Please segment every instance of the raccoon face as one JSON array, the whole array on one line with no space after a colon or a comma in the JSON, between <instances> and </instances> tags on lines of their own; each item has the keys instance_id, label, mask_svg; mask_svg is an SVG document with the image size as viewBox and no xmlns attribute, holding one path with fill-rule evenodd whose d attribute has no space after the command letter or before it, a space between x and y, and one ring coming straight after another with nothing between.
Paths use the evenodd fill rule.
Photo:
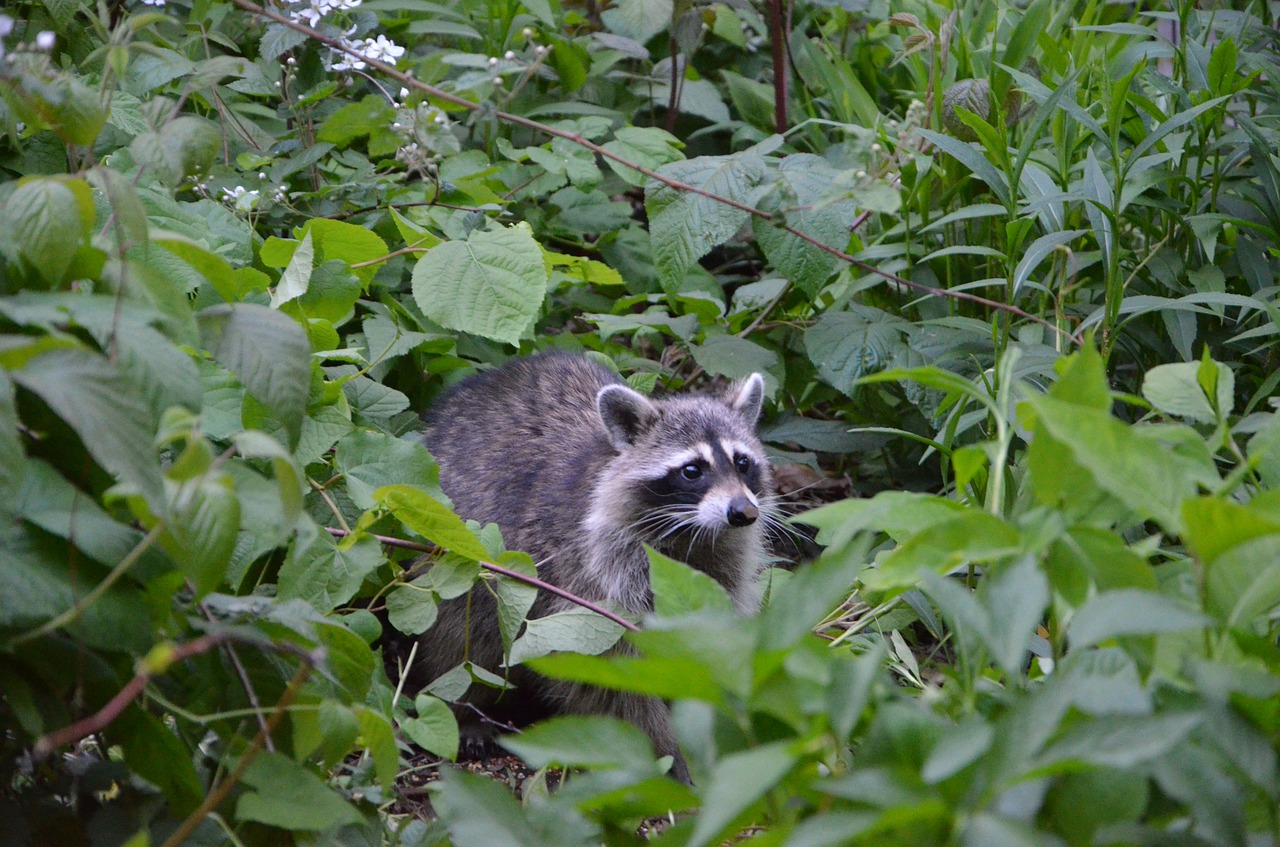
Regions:
<instances>
[{"instance_id":1,"label":"raccoon face","mask_svg":"<svg viewBox=\"0 0 1280 847\"><path fill-rule=\"evenodd\" d=\"M753 429L763 401L763 381L757 373L737 387L724 399L683 396L655 402L622 385L608 386L598 393L597 406L611 443L620 455L616 462L632 484L630 508L635 526L654 543L676 535L690 535L692 541L715 538L720 532L752 526L761 516L761 500L769 491L769 471Z\"/></svg>"}]
</instances>

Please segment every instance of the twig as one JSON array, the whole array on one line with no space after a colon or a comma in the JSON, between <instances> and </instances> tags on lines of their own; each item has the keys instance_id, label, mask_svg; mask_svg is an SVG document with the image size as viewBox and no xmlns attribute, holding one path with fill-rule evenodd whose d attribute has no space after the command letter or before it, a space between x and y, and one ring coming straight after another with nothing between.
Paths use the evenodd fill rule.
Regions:
<instances>
[{"instance_id":1,"label":"twig","mask_svg":"<svg viewBox=\"0 0 1280 847\"><path fill-rule=\"evenodd\" d=\"M561 129L496 108L490 113L496 119L575 143L602 157L619 163L675 190L698 195L762 219L772 220L772 213L699 187L665 176L594 143L577 133ZM779 224L781 229L821 250L869 273L929 296L947 297L1010 313L1029 321L1043 326L1079 345L1084 341L1079 334L1072 334L1050 321L1027 312L1019 307L965 292L936 288L909 280L863 261L787 224ZM247 0L232 0L235 4L252 13L283 25L335 50L357 58L408 87L413 87L432 97L470 111L479 111L482 106L430 84L424 83L386 63L365 55L337 39L325 35L309 27L296 23L286 16Z\"/></svg>"},{"instance_id":2,"label":"twig","mask_svg":"<svg viewBox=\"0 0 1280 847\"><path fill-rule=\"evenodd\" d=\"M637 625L623 617L589 600L582 598L548 582L493 563L481 561L477 562L482 568L551 593L598 614L626 629L635 632L641 631ZM424 553L439 553L441 548L435 545L419 543L388 536L369 534L384 545ZM348 530L326 527L327 531L336 537L343 537L353 534Z\"/></svg>"},{"instance_id":3,"label":"twig","mask_svg":"<svg viewBox=\"0 0 1280 847\"><path fill-rule=\"evenodd\" d=\"M240 682L252 709L260 729L266 731L266 718L246 670L240 660L232 644L226 643L223 648ZM215 619L204 602L199 602L199 609L206 620L213 624ZM267 736L266 743L268 751L275 752L271 739Z\"/></svg>"}]
</instances>

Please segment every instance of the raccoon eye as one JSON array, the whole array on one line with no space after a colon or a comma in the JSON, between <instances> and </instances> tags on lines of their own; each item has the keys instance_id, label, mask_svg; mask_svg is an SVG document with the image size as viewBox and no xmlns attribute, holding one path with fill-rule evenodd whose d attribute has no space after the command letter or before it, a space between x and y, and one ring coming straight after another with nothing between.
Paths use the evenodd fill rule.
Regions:
<instances>
[{"instance_id":1,"label":"raccoon eye","mask_svg":"<svg viewBox=\"0 0 1280 847\"><path fill-rule=\"evenodd\" d=\"M739 473L744 475L750 471L751 467L751 461L747 456L739 455L736 459L735 464L736 468Z\"/></svg>"},{"instance_id":2,"label":"raccoon eye","mask_svg":"<svg viewBox=\"0 0 1280 847\"><path fill-rule=\"evenodd\" d=\"M681 468L680 472L682 477L687 480L692 481L699 479L703 473L702 467L698 464L694 463L689 463Z\"/></svg>"}]
</instances>

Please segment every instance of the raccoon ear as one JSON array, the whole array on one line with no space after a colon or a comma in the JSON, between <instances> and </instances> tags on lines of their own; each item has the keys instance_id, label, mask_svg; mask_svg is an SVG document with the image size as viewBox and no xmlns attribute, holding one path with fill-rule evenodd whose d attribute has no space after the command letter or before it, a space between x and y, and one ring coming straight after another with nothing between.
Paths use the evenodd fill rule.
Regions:
<instances>
[{"instance_id":1,"label":"raccoon ear","mask_svg":"<svg viewBox=\"0 0 1280 847\"><path fill-rule=\"evenodd\" d=\"M764 382L760 373L755 373L734 387L728 399L730 407L739 412L749 422L753 424L758 420L762 410L764 390Z\"/></svg>"},{"instance_id":2,"label":"raccoon ear","mask_svg":"<svg viewBox=\"0 0 1280 847\"><path fill-rule=\"evenodd\" d=\"M619 452L629 447L657 420L659 414L656 406L645 396L624 385L618 384L599 389L596 400L598 412L612 444Z\"/></svg>"}]
</instances>

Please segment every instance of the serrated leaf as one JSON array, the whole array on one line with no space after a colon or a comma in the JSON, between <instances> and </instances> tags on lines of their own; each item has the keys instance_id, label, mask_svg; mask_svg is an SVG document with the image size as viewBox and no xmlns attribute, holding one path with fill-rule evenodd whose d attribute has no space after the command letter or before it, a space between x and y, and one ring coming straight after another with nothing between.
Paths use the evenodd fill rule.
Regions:
<instances>
[{"instance_id":1,"label":"serrated leaf","mask_svg":"<svg viewBox=\"0 0 1280 847\"><path fill-rule=\"evenodd\" d=\"M614 139L602 145L604 149L638 165L654 170L666 164L683 159L682 149L684 145L678 138L657 127L636 127L626 126L615 131ZM643 186L649 177L610 158L605 158L606 162L616 173L633 186Z\"/></svg>"},{"instance_id":2,"label":"serrated leaf","mask_svg":"<svg viewBox=\"0 0 1280 847\"><path fill-rule=\"evenodd\" d=\"M794 154L784 159L778 169L778 190L768 196L761 206L767 212L784 212L786 224L842 252L848 245L851 227L858 213L858 205L852 201L833 192L840 174L822 158L811 154ZM758 242L775 269L809 296L814 296L841 262L838 257L796 237L777 226L770 220L755 217L751 223Z\"/></svg>"},{"instance_id":3,"label":"serrated leaf","mask_svg":"<svg viewBox=\"0 0 1280 847\"><path fill-rule=\"evenodd\" d=\"M904 321L872 307L855 306L849 311L826 312L804 334L804 343L807 354L827 382L845 394L851 394L855 381L868 374L880 370L890 363L898 349L903 346L902 333Z\"/></svg>"},{"instance_id":4,"label":"serrated leaf","mask_svg":"<svg viewBox=\"0 0 1280 847\"><path fill-rule=\"evenodd\" d=\"M229 477L224 474L211 473L171 486L170 502L160 540L195 588L198 597L222 585L235 546L240 525L240 502Z\"/></svg>"},{"instance_id":5,"label":"serrated leaf","mask_svg":"<svg viewBox=\"0 0 1280 847\"><path fill-rule=\"evenodd\" d=\"M333 540L326 532L317 532L309 544L295 543L280 570L278 578L278 595L283 600L296 598L301 599L323 612L328 612L345 603L353 597L364 580L386 561L379 542L370 536L363 536L353 542Z\"/></svg>"},{"instance_id":6,"label":"serrated leaf","mask_svg":"<svg viewBox=\"0 0 1280 847\"><path fill-rule=\"evenodd\" d=\"M674 8L674 0L620 0L616 7L631 36L638 42L644 43L670 26Z\"/></svg>"},{"instance_id":7,"label":"serrated leaf","mask_svg":"<svg viewBox=\"0 0 1280 847\"><path fill-rule=\"evenodd\" d=\"M434 247L414 266L412 284L415 301L430 319L445 327L516 345L531 327L540 310L546 293L547 275L540 248L525 223L513 227L476 232L466 241L450 241Z\"/></svg>"},{"instance_id":8,"label":"serrated leaf","mask_svg":"<svg viewBox=\"0 0 1280 847\"><path fill-rule=\"evenodd\" d=\"M649 217L655 265L667 293L678 293L683 286L686 272L703 256L716 246L732 237L747 219L748 213L731 207L709 197L673 188L663 183L651 180L646 187L646 207ZM733 156L708 156L672 163L658 168L658 174L747 205L754 205L760 192L759 184L765 174L764 162L757 149L753 148Z\"/></svg>"},{"instance_id":9,"label":"serrated leaf","mask_svg":"<svg viewBox=\"0 0 1280 847\"><path fill-rule=\"evenodd\" d=\"M346 263L365 287L370 283L381 264L374 260L385 259L389 250L382 238L365 227L337 220L317 218L307 221L299 235L313 239L323 261L340 261Z\"/></svg>"},{"instance_id":10,"label":"serrated leaf","mask_svg":"<svg viewBox=\"0 0 1280 847\"><path fill-rule=\"evenodd\" d=\"M270 307L276 310L282 305L298 298L306 293L314 266L315 252L309 232L294 249L277 285L271 294Z\"/></svg>"},{"instance_id":11,"label":"serrated leaf","mask_svg":"<svg viewBox=\"0 0 1280 847\"><path fill-rule=\"evenodd\" d=\"M55 178L44 178L24 181L0 204L0 231L6 232L5 245L1 250L16 260L20 258L50 286L59 285L70 267L79 246L85 241L88 224L83 221L80 204L71 182Z\"/></svg>"},{"instance_id":12,"label":"serrated leaf","mask_svg":"<svg viewBox=\"0 0 1280 847\"><path fill-rule=\"evenodd\" d=\"M234 373L249 393L270 410L285 427L291 447L297 443L310 387L311 366L310 346L304 331L295 321L277 311L258 305L239 303L215 306L202 310L197 316L205 346L218 362Z\"/></svg>"},{"instance_id":13,"label":"serrated leaf","mask_svg":"<svg viewBox=\"0 0 1280 847\"><path fill-rule=\"evenodd\" d=\"M376 490L395 483L409 483L437 489L438 471L426 448L419 443L393 438L385 434L356 429L337 443L334 460L336 468L345 475L348 494L360 509L374 508Z\"/></svg>"},{"instance_id":14,"label":"serrated leaf","mask_svg":"<svg viewBox=\"0 0 1280 847\"><path fill-rule=\"evenodd\" d=\"M736 380L748 377L754 373L763 373L777 366L778 358L774 351L742 338L730 335L708 337L703 344L692 347L691 352L696 362L709 374L729 377Z\"/></svg>"}]
</instances>

